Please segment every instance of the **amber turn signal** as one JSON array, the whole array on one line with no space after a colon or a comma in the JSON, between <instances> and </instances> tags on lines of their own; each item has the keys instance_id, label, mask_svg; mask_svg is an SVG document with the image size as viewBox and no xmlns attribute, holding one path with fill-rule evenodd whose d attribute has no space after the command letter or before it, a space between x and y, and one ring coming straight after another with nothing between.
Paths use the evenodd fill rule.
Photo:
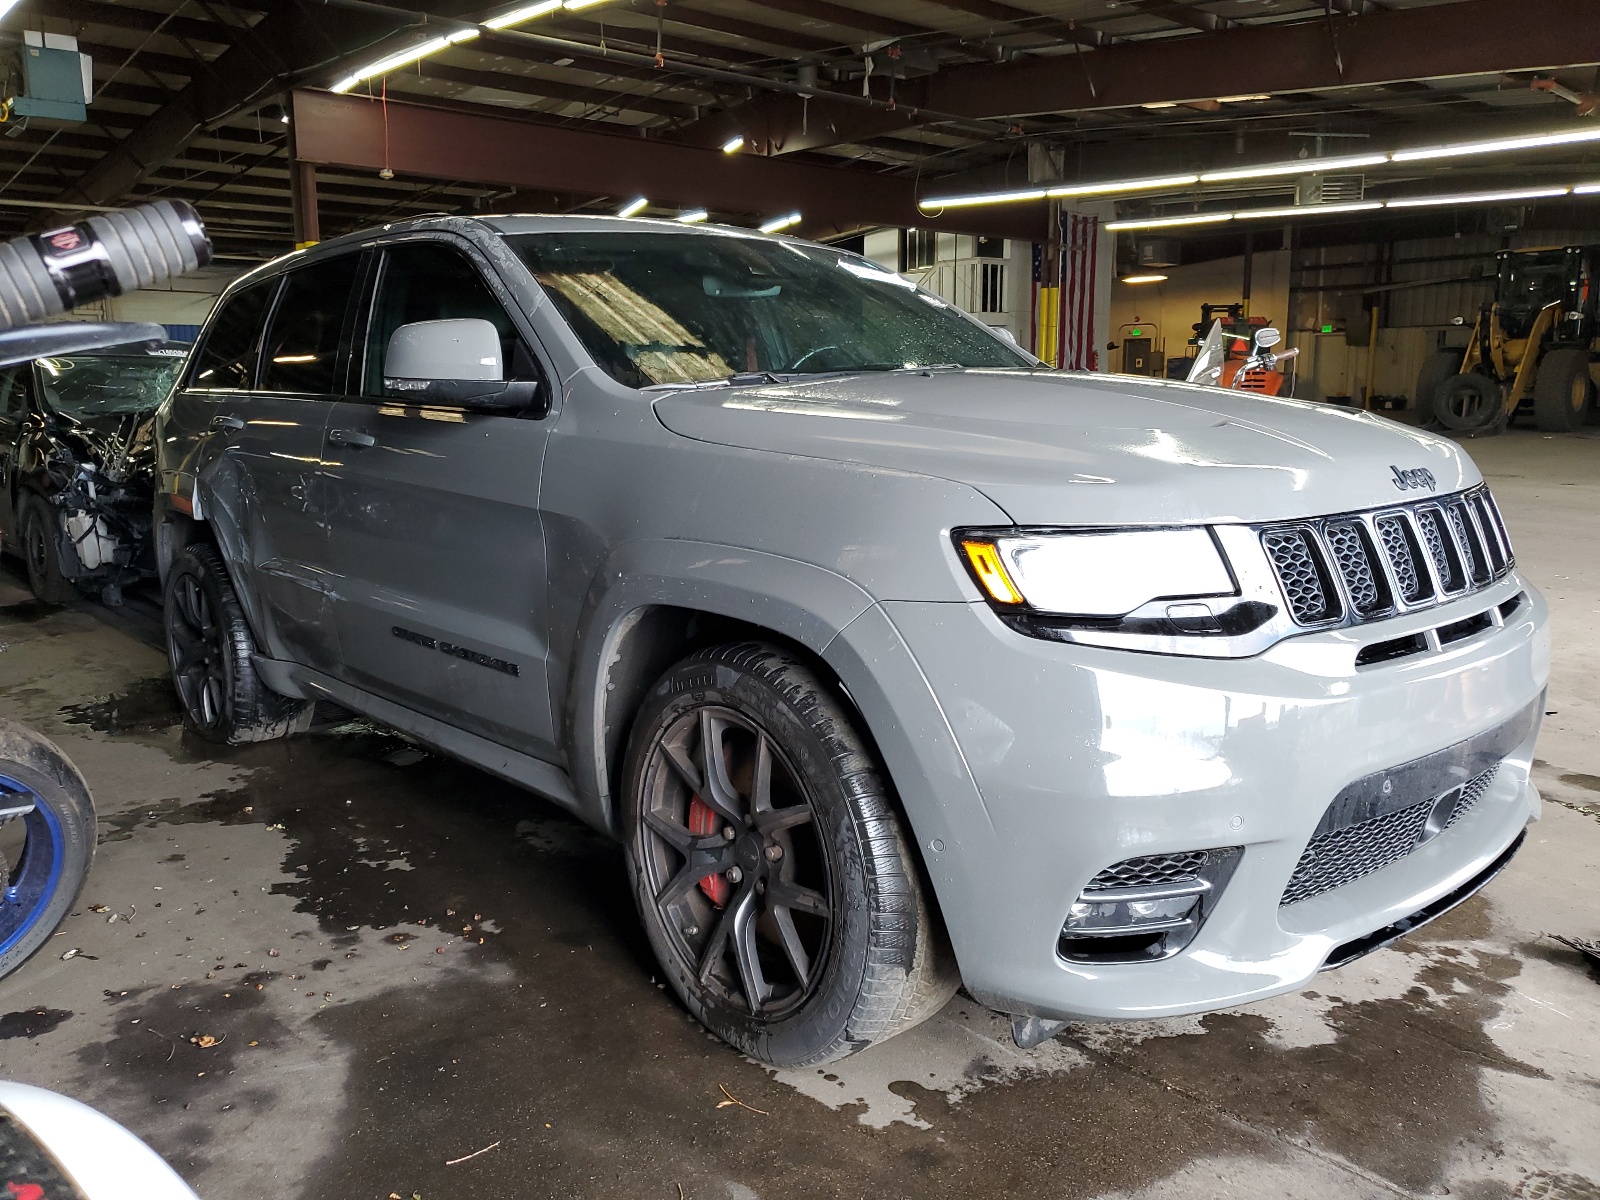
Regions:
<instances>
[{"instance_id":1,"label":"amber turn signal","mask_svg":"<svg viewBox=\"0 0 1600 1200\"><path fill-rule=\"evenodd\" d=\"M1000 604L1019 605L1024 604L1024 598L1012 582L993 543L975 540L963 540L960 544L977 580L991 599Z\"/></svg>"}]
</instances>

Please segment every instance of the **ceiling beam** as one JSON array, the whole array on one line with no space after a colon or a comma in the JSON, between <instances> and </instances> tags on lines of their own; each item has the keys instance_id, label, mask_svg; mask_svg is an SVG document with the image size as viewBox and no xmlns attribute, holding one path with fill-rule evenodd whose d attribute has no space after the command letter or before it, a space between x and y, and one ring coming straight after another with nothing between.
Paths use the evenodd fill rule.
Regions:
<instances>
[{"instance_id":1,"label":"ceiling beam","mask_svg":"<svg viewBox=\"0 0 1600 1200\"><path fill-rule=\"evenodd\" d=\"M1433 6L1236 29L1207 36L1201 52L1192 38L1178 37L1119 44L1073 57L1038 58L1005 64L951 68L921 80L908 81L901 101L977 119L1085 111L1161 102L1190 102L1251 91L1316 91L1519 70L1543 70L1600 62L1600 20L1595 19L1594 0L1462 0Z\"/></svg>"},{"instance_id":2,"label":"ceiling beam","mask_svg":"<svg viewBox=\"0 0 1600 1200\"><path fill-rule=\"evenodd\" d=\"M813 236L877 225L933 225L950 230L1032 240L1043 235L1043 212L1008 209L965 209L933 224L918 211L913 179L752 155L738 155L574 127L390 101L386 108L363 98L297 90L292 98L298 153L303 161L359 169L391 168L405 174L448 180L471 180L531 189L558 189L605 197L647 196L656 203L767 215L798 209L806 215L802 229Z\"/></svg>"}]
</instances>

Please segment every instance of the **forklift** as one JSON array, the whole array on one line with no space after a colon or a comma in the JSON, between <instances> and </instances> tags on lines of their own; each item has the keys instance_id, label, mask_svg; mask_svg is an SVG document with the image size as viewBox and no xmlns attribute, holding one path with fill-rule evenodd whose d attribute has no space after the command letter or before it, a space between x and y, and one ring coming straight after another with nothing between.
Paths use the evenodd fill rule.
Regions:
<instances>
[{"instance_id":1,"label":"forklift","mask_svg":"<svg viewBox=\"0 0 1600 1200\"><path fill-rule=\"evenodd\" d=\"M1433 420L1448 430L1465 433L1499 432L1518 414L1530 412L1539 430L1549 432L1577 431L1595 412L1596 368L1600 361L1600 326L1597 322L1597 277L1600 273L1600 246L1588 245L1499 252L1494 300L1483 306L1465 351L1438 350L1425 361L1417 381L1416 404L1424 425Z\"/></svg>"}]
</instances>

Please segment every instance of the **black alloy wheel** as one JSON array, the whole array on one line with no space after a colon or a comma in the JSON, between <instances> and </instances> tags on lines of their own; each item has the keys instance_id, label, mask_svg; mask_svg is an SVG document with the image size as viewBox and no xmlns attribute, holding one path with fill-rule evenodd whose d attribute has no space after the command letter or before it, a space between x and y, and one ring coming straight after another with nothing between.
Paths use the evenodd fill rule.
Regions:
<instances>
[{"instance_id":1,"label":"black alloy wheel","mask_svg":"<svg viewBox=\"0 0 1600 1200\"><path fill-rule=\"evenodd\" d=\"M807 661L766 642L740 642L699 650L665 673L648 695L633 724L624 773L622 822L630 877L643 924L667 982L701 1024L742 1052L776 1066L814 1065L840 1058L911 1027L940 1010L959 982L952 954L901 818L842 691Z\"/></svg>"},{"instance_id":2,"label":"black alloy wheel","mask_svg":"<svg viewBox=\"0 0 1600 1200\"><path fill-rule=\"evenodd\" d=\"M655 910L674 950L701 985L759 1018L776 1019L796 1009L812 994L824 970L834 905L832 850L821 837L814 804L798 774L764 729L733 709L707 705L682 714L656 741L646 770L644 874Z\"/></svg>"},{"instance_id":3,"label":"black alloy wheel","mask_svg":"<svg viewBox=\"0 0 1600 1200\"><path fill-rule=\"evenodd\" d=\"M183 573L174 580L165 605L165 620L172 674L183 706L196 726L203 730L215 729L226 719L229 684L225 664L226 649L222 628L210 601L195 574Z\"/></svg>"},{"instance_id":4,"label":"black alloy wheel","mask_svg":"<svg viewBox=\"0 0 1600 1200\"><path fill-rule=\"evenodd\" d=\"M190 727L208 740L233 745L277 738L309 728L314 704L277 694L265 686L255 668L255 640L220 554L213 546L201 543L185 547L170 566L165 585L163 618L172 675Z\"/></svg>"}]
</instances>

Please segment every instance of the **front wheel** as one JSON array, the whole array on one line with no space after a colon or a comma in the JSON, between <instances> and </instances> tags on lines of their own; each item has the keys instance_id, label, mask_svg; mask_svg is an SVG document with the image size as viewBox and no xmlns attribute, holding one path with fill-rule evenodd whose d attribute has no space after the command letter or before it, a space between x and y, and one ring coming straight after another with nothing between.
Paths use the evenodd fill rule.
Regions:
<instances>
[{"instance_id":1,"label":"front wheel","mask_svg":"<svg viewBox=\"0 0 1600 1200\"><path fill-rule=\"evenodd\" d=\"M80 772L51 741L15 722L0 719L0 877L5 885L0 893L0 977L16 969L47 942L75 903L89 870L95 845L95 815L89 790Z\"/></svg>"},{"instance_id":2,"label":"front wheel","mask_svg":"<svg viewBox=\"0 0 1600 1200\"><path fill-rule=\"evenodd\" d=\"M222 560L215 548L203 543L187 546L172 564L165 587L163 617L172 675L190 727L209 740L229 745L265 741L309 728L313 704L275 694L261 681L253 663L254 639Z\"/></svg>"},{"instance_id":3,"label":"front wheel","mask_svg":"<svg viewBox=\"0 0 1600 1200\"><path fill-rule=\"evenodd\" d=\"M634 725L625 771L624 826L630 875L651 946L674 990L700 1022L738 1049L774 1066L814 1065L840 1058L919 1023L949 1001L958 982L944 934L927 896L902 826L860 736L836 694L803 662L769 645L741 643L698 652L668 671L652 690Z\"/></svg>"},{"instance_id":4,"label":"front wheel","mask_svg":"<svg viewBox=\"0 0 1600 1200\"><path fill-rule=\"evenodd\" d=\"M55 510L42 496L29 492L23 495L18 524L19 538L31 591L40 602L51 605L61 605L71 598L73 587L62 571L60 555L61 533Z\"/></svg>"},{"instance_id":5,"label":"front wheel","mask_svg":"<svg viewBox=\"0 0 1600 1200\"><path fill-rule=\"evenodd\" d=\"M1580 347L1561 347L1549 350L1539 364L1534 389L1534 411L1537 428L1545 432L1573 432L1583 427L1593 406L1595 388L1590 372L1588 347Z\"/></svg>"}]
</instances>

